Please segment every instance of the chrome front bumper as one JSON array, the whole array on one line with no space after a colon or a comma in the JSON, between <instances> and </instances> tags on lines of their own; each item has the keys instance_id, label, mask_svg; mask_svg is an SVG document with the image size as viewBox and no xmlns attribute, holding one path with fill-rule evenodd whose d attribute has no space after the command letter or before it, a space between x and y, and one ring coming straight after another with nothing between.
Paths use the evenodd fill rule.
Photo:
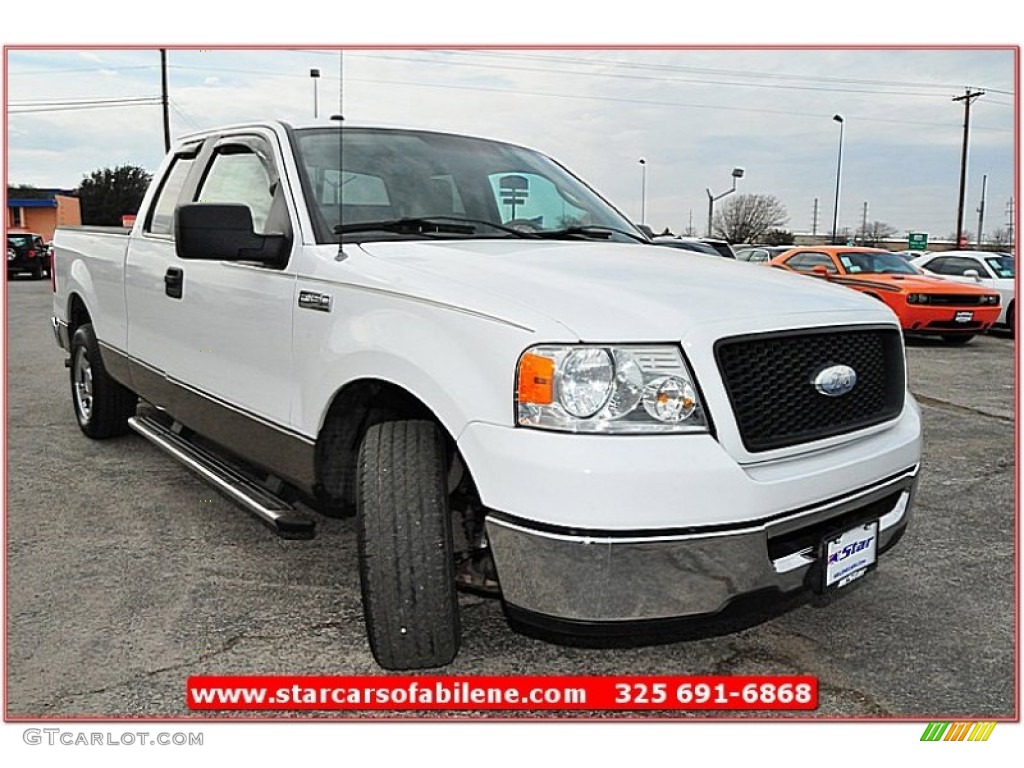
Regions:
<instances>
[{"instance_id":1,"label":"chrome front bumper","mask_svg":"<svg viewBox=\"0 0 1024 768\"><path fill-rule=\"evenodd\" d=\"M496 512L486 519L487 532L505 601L515 609L570 622L620 622L665 619L717 613L736 597L764 590L790 592L809 586L820 566L817 545L824 537L871 518L879 520L879 553L895 543L908 521L920 466L916 466L869 487L810 507L734 527L660 532L586 532L540 528Z\"/></svg>"}]
</instances>

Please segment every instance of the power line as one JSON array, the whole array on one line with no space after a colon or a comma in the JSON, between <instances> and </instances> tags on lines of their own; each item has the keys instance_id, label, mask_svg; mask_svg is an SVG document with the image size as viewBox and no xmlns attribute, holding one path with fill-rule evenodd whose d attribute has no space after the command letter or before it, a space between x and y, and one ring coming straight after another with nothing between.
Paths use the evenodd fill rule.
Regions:
<instances>
[{"instance_id":1,"label":"power line","mask_svg":"<svg viewBox=\"0 0 1024 768\"><path fill-rule=\"evenodd\" d=\"M38 113L76 111L116 108L137 106L160 106L160 100L158 98L152 101L148 102L114 103L88 104L81 105L32 108L23 108L9 111L8 115L17 115Z\"/></svg>"},{"instance_id":2,"label":"power line","mask_svg":"<svg viewBox=\"0 0 1024 768\"><path fill-rule=\"evenodd\" d=\"M435 59L372 54L356 54L362 58L380 60L400 61L448 66L457 66L514 71L535 72L585 77L612 78L650 82L687 84L786 90L797 90L817 92L873 94L905 97L909 96L931 98L935 98L937 94L928 92L917 92L904 90L880 91L876 88L867 89L857 88L824 87L804 85L730 81L629 74L609 72L592 72L576 71L546 67L532 67L503 64L488 64L476 62L446 61ZM752 77L765 76L760 73L731 72L731 76ZM949 90L946 86L930 86L922 84L916 87L938 87ZM562 61L558 58L549 56L548 60ZM895 83L889 83L893 87L905 87ZM809 82L819 78L807 78Z\"/></svg>"},{"instance_id":3,"label":"power line","mask_svg":"<svg viewBox=\"0 0 1024 768\"><path fill-rule=\"evenodd\" d=\"M7 106L14 107L59 106L69 106L82 105L147 102L160 96L138 96L136 97L82 97L71 99L43 99L9 102Z\"/></svg>"},{"instance_id":4,"label":"power line","mask_svg":"<svg viewBox=\"0 0 1024 768\"><path fill-rule=\"evenodd\" d=\"M752 78L779 79L799 81L880 86L909 87L920 87L947 90L958 89L963 86L958 84L847 78L784 73L759 72L664 64L630 62L614 59L597 60L577 57L553 56L486 51L470 52L458 50L447 50L443 53L455 55L481 55L494 58L520 59L577 63L593 66L602 66L611 65L626 68L662 71L675 71L727 76L740 76ZM988 91L1013 96L1014 92L988 87Z\"/></svg>"},{"instance_id":5,"label":"power line","mask_svg":"<svg viewBox=\"0 0 1024 768\"><path fill-rule=\"evenodd\" d=\"M54 74L87 72L108 71L116 72L145 69L154 69L158 65L131 65L129 66L105 66L74 68L54 69L13 72L8 70L7 74L11 77L18 76L42 76Z\"/></svg>"},{"instance_id":6,"label":"power line","mask_svg":"<svg viewBox=\"0 0 1024 768\"><path fill-rule=\"evenodd\" d=\"M592 100L652 106L715 110L763 114L821 118L823 113L802 112L793 110L778 110L727 105L661 101L649 99L632 99L586 94L530 91L517 89L421 82L349 77L347 82L358 82L374 84L396 85L500 93L507 93L565 99L575 99ZM858 121L947 128L950 124L887 118L858 117ZM1007 129L976 126L976 130L1011 133L1013 129Z\"/></svg>"}]
</instances>

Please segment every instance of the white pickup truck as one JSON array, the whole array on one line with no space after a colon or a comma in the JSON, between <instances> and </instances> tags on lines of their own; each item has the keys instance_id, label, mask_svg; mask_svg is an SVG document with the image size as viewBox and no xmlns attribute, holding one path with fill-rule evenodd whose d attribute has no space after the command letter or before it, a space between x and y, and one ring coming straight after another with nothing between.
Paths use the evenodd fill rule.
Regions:
<instances>
[{"instance_id":1,"label":"white pickup truck","mask_svg":"<svg viewBox=\"0 0 1024 768\"><path fill-rule=\"evenodd\" d=\"M53 331L69 357L72 402L82 432L97 440L136 430L287 536L311 535L316 514L356 516L366 630L375 659L386 669L426 668L451 663L460 647L459 587L481 590L501 597L512 625L546 632L635 634L801 590L830 593L860 578L905 531L921 458L920 414L908 390L899 322L883 304L852 291L797 276L658 247L599 195L549 157L511 144L440 133L327 124L305 127L267 122L204 132L180 139L157 173L131 232L65 227L57 231Z\"/></svg>"}]
</instances>

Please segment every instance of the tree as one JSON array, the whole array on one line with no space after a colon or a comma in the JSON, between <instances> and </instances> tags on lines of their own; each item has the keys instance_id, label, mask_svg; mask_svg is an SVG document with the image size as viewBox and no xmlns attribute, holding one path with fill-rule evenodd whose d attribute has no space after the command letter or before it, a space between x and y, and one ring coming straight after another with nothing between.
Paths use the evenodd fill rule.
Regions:
<instances>
[{"instance_id":1,"label":"tree","mask_svg":"<svg viewBox=\"0 0 1024 768\"><path fill-rule=\"evenodd\" d=\"M897 230L892 226L884 222L876 221L869 223L857 233L862 245L869 246L875 246L881 242L895 235Z\"/></svg>"},{"instance_id":2,"label":"tree","mask_svg":"<svg viewBox=\"0 0 1024 768\"><path fill-rule=\"evenodd\" d=\"M52 195L52 191L48 189L42 189L29 185L15 185L7 187L7 195L8 199L49 199Z\"/></svg>"},{"instance_id":3,"label":"tree","mask_svg":"<svg viewBox=\"0 0 1024 768\"><path fill-rule=\"evenodd\" d=\"M113 169L107 168L96 170L82 180L77 191L80 202L83 224L107 226L120 226L124 215L136 215L151 179L151 175L139 166L124 165Z\"/></svg>"},{"instance_id":4,"label":"tree","mask_svg":"<svg viewBox=\"0 0 1024 768\"><path fill-rule=\"evenodd\" d=\"M1006 227L997 229L989 236L988 245L992 246L992 250L1001 251L1006 250L1007 246L1011 245L1013 241L1010 230Z\"/></svg>"},{"instance_id":5,"label":"tree","mask_svg":"<svg viewBox=\"0 0 1024 768\"><path fill-rule=\"evenodd\" d=\"M770 229L764 235L762 239L764 244L773 246L784 245L791 245L795 243L795 238L793 232L781 229Z\"/></svg>"},{"instance_id":6,"label":"tree","mask_svg":"<svg viewBox=\"0 0 1024 768\"><path fill-rule=\"evenodd\" d=\"M740 194L732 198L720 207L714 216L713 229L714 233L731 243L758 242L769 230L779 228L788 221L788 213L784 205L775 196L759 194Z\"/></svg>"}]
</instances>

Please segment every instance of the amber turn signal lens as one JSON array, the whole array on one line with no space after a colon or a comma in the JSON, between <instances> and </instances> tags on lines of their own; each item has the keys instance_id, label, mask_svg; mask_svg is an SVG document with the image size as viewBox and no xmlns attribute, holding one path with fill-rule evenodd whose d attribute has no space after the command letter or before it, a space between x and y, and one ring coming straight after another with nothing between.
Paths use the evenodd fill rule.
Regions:
<instances>
[{"instance_id":1,"label":"amber turn signal lens","mask_svg":"<svg viewBox=\"0 0 1024 768\"><path fill-rule=\"evenodd\" d=\"M550 405L553 401L554 377L555 365L554 360L543 356L527 353L520 359L518 372L517 395L519 402L540 405Z\"/></svg>"}]
</instances>

